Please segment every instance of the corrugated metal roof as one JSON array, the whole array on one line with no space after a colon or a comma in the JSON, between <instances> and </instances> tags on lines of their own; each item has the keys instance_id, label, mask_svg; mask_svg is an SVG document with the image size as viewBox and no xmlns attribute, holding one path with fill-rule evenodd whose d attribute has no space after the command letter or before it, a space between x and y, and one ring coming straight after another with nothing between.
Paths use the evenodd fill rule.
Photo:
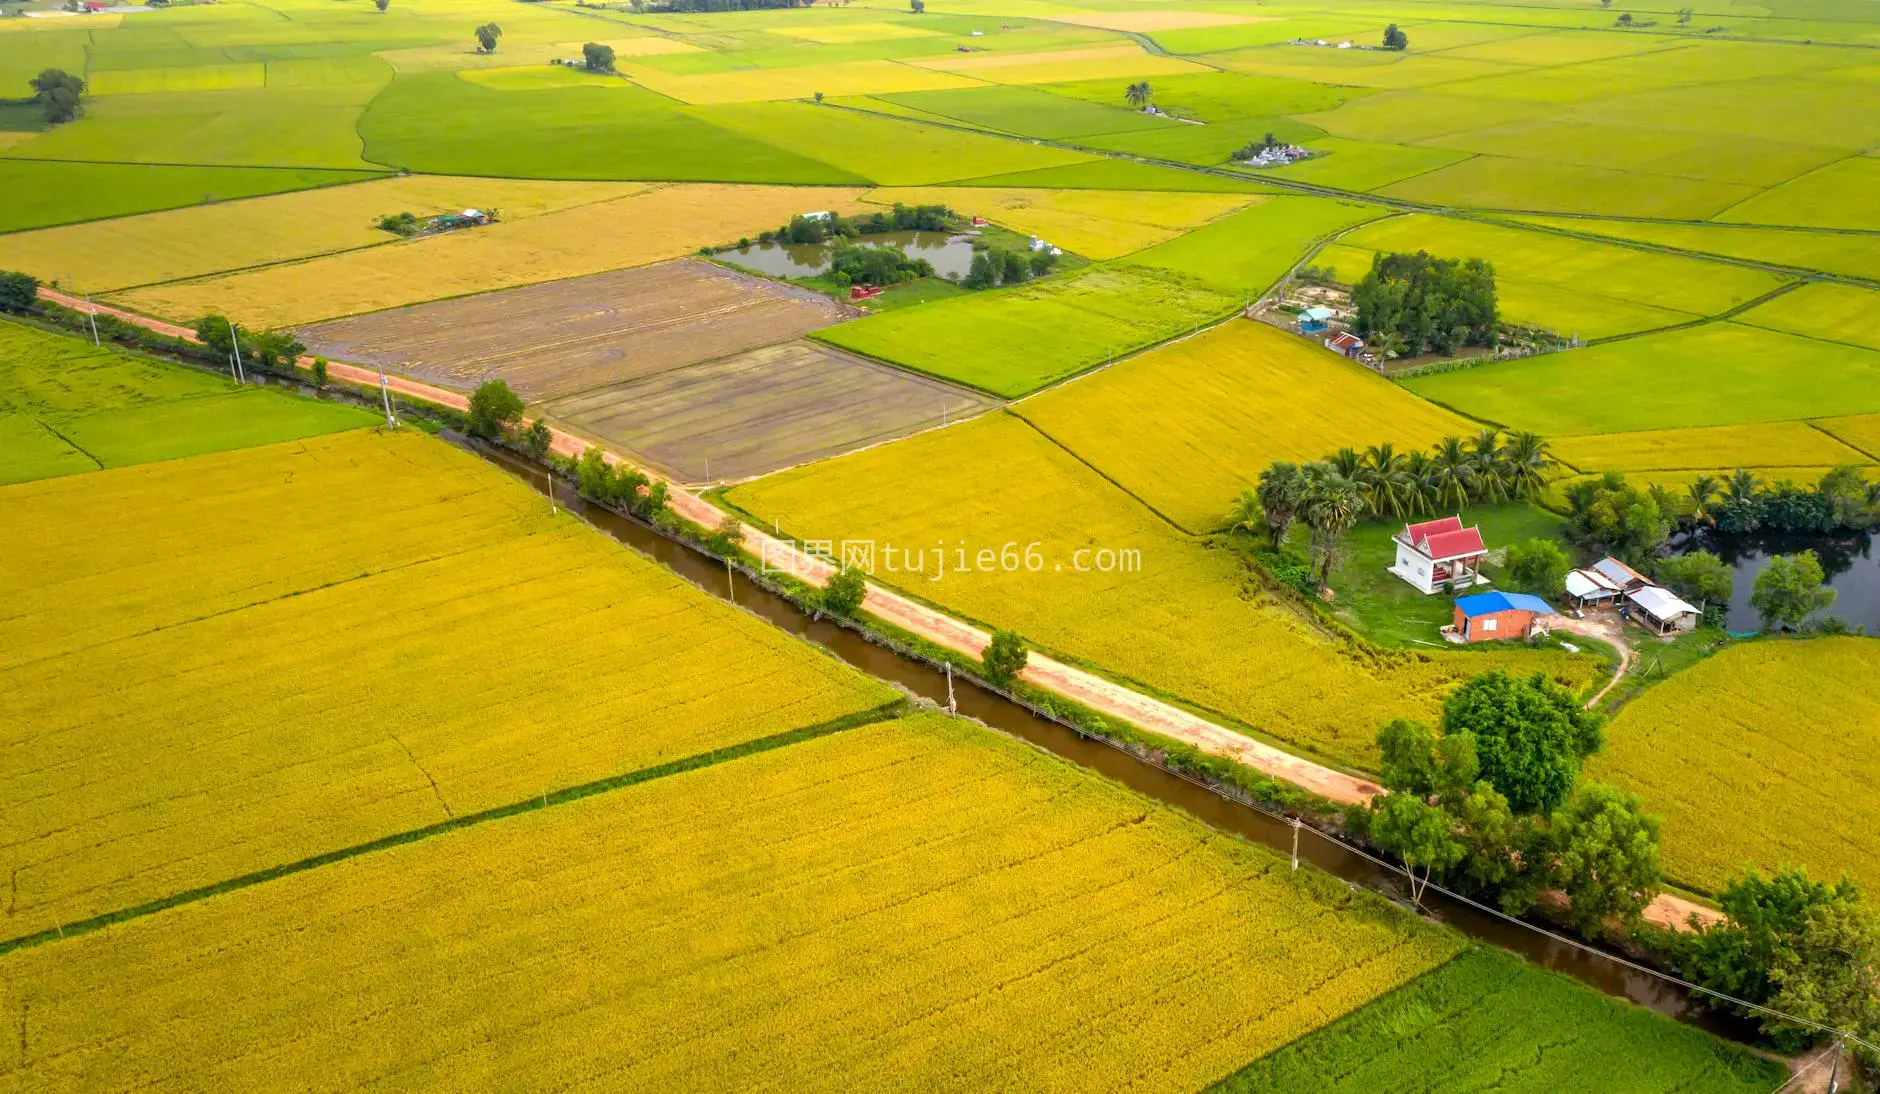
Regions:
<instances>
[{"instance_id":1,"label":"corrugated metal roof","mask_svg":"<svg viewBox=\"0 0 1880 1094\"><path fill-rule=\"evenodd\" d=\"M1701 614L1697 608L1659 586L1647 585L1627 593L1628 599L1658 619L1668 621L1685 614Z\"/></svg>"},{"instance_id":2,"label":"corrugated metal roof","mask_svg":"<svg viewBox=\"0 0 1880 1094\"><path fill-rule=\"evenodd\" d=\"M1606 556L1593 564L1592 569L1615 582L1620 589L1636 584L1649 584L1649 579L1618 559L1610 556Z\"/></svg>"}]
</instances>

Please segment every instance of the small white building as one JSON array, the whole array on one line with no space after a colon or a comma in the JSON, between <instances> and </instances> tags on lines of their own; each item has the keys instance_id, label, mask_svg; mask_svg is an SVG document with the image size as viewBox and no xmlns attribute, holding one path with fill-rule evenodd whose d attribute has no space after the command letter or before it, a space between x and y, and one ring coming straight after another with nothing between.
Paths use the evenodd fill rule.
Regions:
<instances>
[{"instance_id":1,"label":"small white building","mask_svg":"<svg viewBox=\"0 0 1880 1094\"><path fill-rule=\"evenodd\" d=\"M1631 609L1628 614L1642 624L1662 635L1692 631L1701 620L1702 612L1665 589L1654 585L1644 585L1627 593L1626 597Z\"/></svg>"},{"instance_id":2,"label":"small white building","mask_svg":"<svg viewBox=\"0 0 1880 1094\"><path fill-rule=\"evenodd\" d=\"M1459 515L1408 525L1393 537L1396 548L1396 560L1388 570L1428 596L1451 584L1460 591L1489 583L1480 571L1488 553L1478 527L1462 527Z\"/></svg>"}]
</instances>

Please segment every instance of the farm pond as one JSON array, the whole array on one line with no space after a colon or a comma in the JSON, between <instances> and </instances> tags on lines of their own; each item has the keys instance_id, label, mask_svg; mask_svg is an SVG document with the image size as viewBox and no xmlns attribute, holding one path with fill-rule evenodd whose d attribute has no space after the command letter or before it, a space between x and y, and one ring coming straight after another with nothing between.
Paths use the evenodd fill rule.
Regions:
<instances>
[{"instance_id":1,"label":"farm pond","mask_svg":"<svg viewBox=\"0 0 1880 1094\"><path fill-rule=\"evenodd\" d=\"M717 252L713 257L773 277L813 277L828 270L833 260L833 243L812 243L796 244L771 242L731 248ZM893 246L909 257L928 260L941 277L963 277L969 272L975 236L932 231L892 231L861 236L855 242L865 246Z\"/></svg>"},{"instance_id":2,"label":"farm pond","mask_svg":"<svg viewBox=\"0 0 1880 1094\"><path fill-rule=\"evenodd\" d=\"M1669 545L1671 553L1680 555L1703 549L1715 554L1733 570L1734 584L1726 625L1731 632L1748 632L1761 630L1761 620L1749 601L1756 577L1774 556L1813 550L1822 564L1828 586L1838 594L1828 613L1871 634L1880 634L1880 554L1876 554L1876 533L1868 532L1827 535L1778 533L1727 534L1706 531L1673 538Z\"/></svg>"}]
</instances>

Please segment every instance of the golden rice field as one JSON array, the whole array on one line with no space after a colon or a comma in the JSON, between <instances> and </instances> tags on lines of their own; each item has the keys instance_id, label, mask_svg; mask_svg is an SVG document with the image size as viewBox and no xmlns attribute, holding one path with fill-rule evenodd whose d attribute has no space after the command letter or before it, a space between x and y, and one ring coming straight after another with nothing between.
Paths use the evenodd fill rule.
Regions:
<instances>
[{"instance_id":1,"label":"golden rice field","mask_svg":"<svg viewBox=\"0 0 1880 1094\"><path fill-rule=\"evenodd\" d=\"M187 318L215 309L256 328L282 327L442 298L584 275L676 257L775 227L809 208L851 212L859 208L859 189L673 184L510 222L408 242L119 294L113 300L148 314Z\"/></svg>"},{"instance_id":2,"label":"golden rice field","mask_svg":"<svg viewBox=\"0 0 1880 1094\"><path fill-rule=\"evenodd\" d=\"M1738 425L1701 427L1551 438L1554 456L1581 472L1705 470L1719 466L1764 467L1792 465L1822 466L1874 462L1870 457L1807 422L1787 421Z\"/></svg>"},{"instance_id":3,"label":"golden rice field","mask_svg":"<svg viewBox=\"0 0 1880 1094\"><path fill-rule=\"evenodd\" d=\"M1052 12L1052 21L1097 28L1132 32L1148 32L1243 24L1265 21L1259 18L1224 12L1196 11L1163 9L1138 11L1082 11Z\"/></svg>"},{"instance_id":4,"label":"golden rice field","mask_svg":"<svg viewBox=\"0 0 1880 1094\"><path fill-rule=\"evenodd\" d=\"M1223 527L1233 498L1256 483L1259 472L1274 460L1310 461L1341 448L1391 442L1401 450L1427 447L1446 435L1473 435L1476 424L1413 396L1369 370L1308 341L1259 322L1235 321L1128 361L1017 405L1013 411L1188 531L1199 532Z\"/></svg>"},{"instance_id":5,"label":"golden rice field","mask_svg":"<svg viewBox=\"0 0 1880 1094\"><path fill-rule=\"evenodd\" d=\"M419 434L354 433L1 489L0 509L28 535L0 564L11 597L0 630L8 687L0 698L0 871L12 880L0 935L13 937L495 806L811 725L891 701L895 694L599 536L490 465Z\"/></svg>"},{"instance_id":6,"label":"golden rice field","mask_svg":"<svg viewBox=\"0 0 1880 1094\"><path fill-rule=\"evenodd\" d=\"M1605 748L1588 762L1589 774L1640 792L1664 821L1665 866L1675 880L1714 892L1740 864L1806 866L1814 877L1832 881L1845 872L1871 890L1880 878L1880 731L1880 641L1866 636L1804 640L1769 639L1728 649L1657 684L1627 705L1608 728Z\"/></svg>"},{"instance_id":7,"label":"golden rice field","mask_svg":"<svg viewBox=\"0 0 1880 1094\"><path fill-rule=\"evenodd\" d=\"M1814 424L1875 461L1880 463L1880 413L1820 419Z\"/></svg>"},{"instance_id":8,"label":"golden rice field","mask_svg":"<svg viewBox=\"0 0 1880 1094\"><path fill-rule=\"evenodd\" d=\"M1096 260L1116 258L1165 241L1265 198L1250 194L1154 192L1106 190L1061 190L979 187L884 188L867 194L865 201L882 204L943 204L966 216L981 215L998 224L1043 238L1067 251Z\"/></svg>"},{"instance_id":9,"label":"golden rice field","mask_svg":"<svg viewBox=\"0 0 1880 1094\"><path fill-rule=\"evenodd\" d=\"M638 183L549 181L412 175L4 235L0 235L0 268L25 271L75 290L99 293L400 241L398 237L375 226L380 217L406 211L422 216L473 208L497 210L505 221L518 221L580 205L641 194L650 188Z\"/></svg>"},{"instance_id":10,"label":"golden rice field","mask_svg":"<svg viewBox=\"0 0 1880 1094\"><path fill-rule=\"evenodd\" d=\"M930 715L856 729L423 840L0 958L0 1017L10 1034L0 1073L23 1089L423 1089L560 1088L842 1091L1197 1089L1346 1014L1454 956L1462 940L1312 871L1292 872L1273 853L1224 836L1061 760L969 724Z\"/></svg>"},{"instance_id":11,"label":"golden rice field","mask_svg":"<svg viewBox=\"0 0 1880 1094\"><path fill-rule=\"evenodd\" d=\"M762 523L806 539L873 541L877 548L875 577L970 619L1016 631L1047 649L1222 713L1305 753L1360 767L1373 762L1375 729L1393 717L1434 718L1446 693L1467 676L1499 666L1547 670L1576 687L1592 678L1592 660L1526 650L1463 653L1383 651L1328 634L1265 588L1233 549L1179 533L1052 440L1009 413L994 413L969 422L754 481L729 491L729 499ZM1020 555L1034 543L1039 569L954 570L958 552L1002 551L1010 543ZM1102 551L1139 553L1136 564L1097 570ZM899 568L887 571L881 555L891 545ZM934 551L944 548L947 568L936 577ZM904 552L921 553L921 571L912 573Z\"/></svg>"}]
</instances>

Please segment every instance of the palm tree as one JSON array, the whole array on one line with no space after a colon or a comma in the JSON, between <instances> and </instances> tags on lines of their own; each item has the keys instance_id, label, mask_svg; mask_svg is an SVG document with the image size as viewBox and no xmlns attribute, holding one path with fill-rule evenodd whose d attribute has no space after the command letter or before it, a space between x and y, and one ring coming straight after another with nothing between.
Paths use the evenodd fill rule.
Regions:
<instances>
[{"instance_id":1,"label":"palm tree","mask_svg":"<svg viewBox=\"0 0 1880 1094\"><path fill-rule=\"evenodd\" d=\"M1717 496L1721 485L1717 479L1708 475L1700 475L1687 486L1687 497L1691 504L1690 520L1693 524L1702 523L1709 521L1711 501Z\"/></svg>"},{"instance_id":2,"label":"palm tree","mask_svg":"<svg viewBox=\"0 0 1880 1094\"><path fill-rule=\"evenodd\" d=\"M1379 361L1387 360L1401 355L1407 347L1407 342L1403 335L1394 330L1375 331L1370 337L1368 345Z\"/></svg>"},{"instance_id":3,"label":"palm tree","mask_svg":"<svg viewBox=\"0 0 1880 1094\"><path fill-rule=\"evenodd\" d=\"M1230 530L1251 532L1259 524L1265 522L1265 512L1255 490L1243 490L1228 512L1228 517Z\"/></svg>"},{"instance_id":4,"label":"palm tree","mask_svg":"<svg viewBox=\"0 0 1880 1094\"><path fill-rule=\"evenodd\" d=\"M1326 588L1336 559L1339 540L1356 522L1363 512L1364 500L1357 486L1329 463L1313 463L1302 469L1308 483L1304 511L1305 520L1313 531L1313 547L1317 560L1317 583L1320 589Z\"/></svg>"},{"instance_id":5,"label":"palm tree","mask_svg":"<svg viewBox=\"0 0 1880 1094\"><path fill-rule=\"evenodd\" d=\"M1354 479L1362 466L1362 459L1356 450L1350 447L1343 447L1333 454L1329 461L1332 466L1340 476L1349 479Z\"/></svg>"},{"instance_id":6,"label":"palm tree","mask_svg":"<svg viewBox=\"0 0 1880 1094\"><path fill-rule=\"evenodd\" d=\"M1273 544L1276 549L1283 545L1290 527L1298 517L1306 485L1300 469L1294 464L1282 461L1276 461L1260 473L1256 493L1256 497L1272 534Z\"/></svg>"},{"instance_id":7,"label":"palm tree","mask_svg":"<svg viewBox=\"0 0 1880 1094\"><path fill-rule=\"evenodd\" d=\"M1760 490L1762 483L1758 477L1747 471L1739 468L1730 477L1725 484L1724 493L1725 500L1732 502L1747 502L1753 499Z\"/></svg>"},{"instance_id":8,"label":"palm tree","mask_svg":"<svg viewBox=\"0 0 1880 1094\"><path fill-rule=\"evenodd\" d=\"M1510 434L1501 454L1501 462L1508 487L1515 496L1524 497L1544 489L1555 463L1546 442L1536 433L1523 431Z\"/></svg>"},{"instance_id":9,"label":"palm tree","mask_svg":"<svg viewBox=\"0 0 1880 1094\"><path fill-rule=\"evenodd\" d=\"M1422 451L1413 451L1404 459L1403 474L1406 486L1406 506L1410 514L1424 514L1432 511L1438 503L1437 478L1433 462L1429 454Z\"/></svg>"},{"instance_id":10,"label":"palm tree","mask_svg":"<svg viewBox=\"0 0 1880 1094\"><path fill-rule=\"evenodd\" d=\"M1475 488L1481 500L1496 505L1507 498L1506 484L1501 457L1501 447L1499 430L1494 428L1483 428L1469 444L1470 463L1475 473Z\"/></svg>"},{"instance_id":11,"label":"palm tree","mask_svg":"<svg viewBox=\"0 0 1880 1094\"><path fill-rule=\"evenodd\" d=\"M1395 517L1403 516L1410 501L1410 484L1404 472L1407 457L1395 452L1393 443L1386 442L1368 447L1363 458L1363 463L1356 476L1356 481L1364 494L1370 513Z\"/></svg>"},{"instance_id":12,"label":"palm tree","mask_svg":"<svg viewBox=\"0 0 1880 1094\"><path fill-rule=\"evenodd\" d=\"M1458 510L1466 508L1474 486L1475 472L1474 463L1460 438L1451 436L1443 439L1436 447L1432 463L1437 492L1437 505Z\"/></svg>"},{"instance_id":13,"label":"palm tree","mask_svg":"<svg viewBox=\"0 0 1880 1094\"><path fill-rule=\"evenodd\" d=\"M1127 85L1125 92L1126 101L1134 108L1140 110L1146 107L1151 101L1153 94L1150 84L1146 81L1140 81Z\"/></svg>"}]
</instances>

